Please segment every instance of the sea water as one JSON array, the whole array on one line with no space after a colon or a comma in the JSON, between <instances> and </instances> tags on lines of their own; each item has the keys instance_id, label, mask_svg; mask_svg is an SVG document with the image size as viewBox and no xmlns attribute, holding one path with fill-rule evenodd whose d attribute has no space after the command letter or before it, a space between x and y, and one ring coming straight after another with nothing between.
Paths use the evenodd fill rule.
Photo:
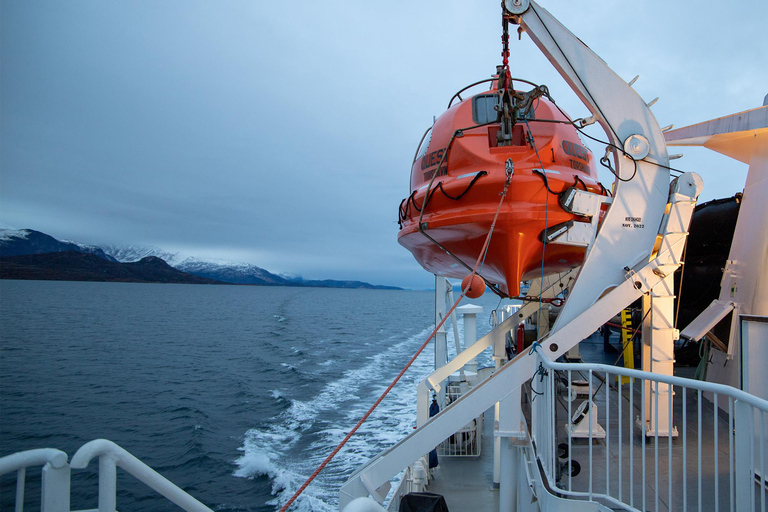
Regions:
<instances>
[{"instance_id":1,"label":"sea water","mask_svg":"<svg viewBox=\"0 0 768 512\"><path fill-rule=\"evenodd\" d=\"M104 283L0 280L0 456L27 449L53 447L72 455L84 442L101 437L112 440L216 511L272 511L281 506L346 435L428 336L434 326L434 292L271 287ZM415 424L416 384L433 369L434 344L430 344L376 411L298 500L297 510L337 510L339 488L356 468L412 431ZM117 509L135 511L179 510L119 469ZM95 459L87 470L73 470L72 510L97 507L98 464ZM39 467L27 471L27 507L39 508ZM15 475L4 475L1 482L0 510L13 509ZM490 310L499 304L491 295L471 302L485 307L477 322L479 336L488 331ZM491 361L486 353L480 363Z\"/></svg>"}]
</instances>

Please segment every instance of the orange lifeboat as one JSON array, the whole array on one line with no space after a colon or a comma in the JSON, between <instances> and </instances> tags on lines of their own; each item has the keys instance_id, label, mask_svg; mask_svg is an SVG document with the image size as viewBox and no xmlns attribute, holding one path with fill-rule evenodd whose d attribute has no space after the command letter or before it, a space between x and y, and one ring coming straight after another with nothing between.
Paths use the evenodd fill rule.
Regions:
<instances>
[{"instance_id":1,"label":"orange lifeboat","mask_svg":"<svg viewBox=\"0 0 768 512\"><path fill-rule=\"evenodd\" d=\"M498 294L515 297L519 295L521 281L574 268L584 260L585 247L546 242L547 236L572 222L587 222L591 220L571 214L562 207L560 198L570 187L605 195L608 191L598 182L593 154L580 139L578 132L562 112L546 96L546 88L536 88L528 93L515 92L510 103L513 119L505 124L501 113L503 98L498 79L494 78L491 89L467 98L454 103L437 119L421 141L412 165L409 196L399 206L399 243L410 251L421 265L429 272L451 278L463 278L470 273L482 249L497 209L499 216L479 273ZM501 194L507 181L508 160L514 168L506 195L500 205Z\"/></svg>"}]
</instances>

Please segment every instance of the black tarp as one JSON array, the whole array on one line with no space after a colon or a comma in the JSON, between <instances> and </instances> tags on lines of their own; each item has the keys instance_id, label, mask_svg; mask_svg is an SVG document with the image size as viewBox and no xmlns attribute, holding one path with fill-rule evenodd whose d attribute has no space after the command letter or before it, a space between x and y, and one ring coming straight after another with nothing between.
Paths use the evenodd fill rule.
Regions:
<instances>
[{"instance_id":1,"label":"black tarp","mask_svg":"<svg viewBox=\"0 0 768 512\"><path fill-rule=\"evenodd\" d=\"M399 512L449 512L445 500L443 496L438 494L425 492L419 493L410 493L403 496L400 503Z\"/></svg>"}]
</instances>

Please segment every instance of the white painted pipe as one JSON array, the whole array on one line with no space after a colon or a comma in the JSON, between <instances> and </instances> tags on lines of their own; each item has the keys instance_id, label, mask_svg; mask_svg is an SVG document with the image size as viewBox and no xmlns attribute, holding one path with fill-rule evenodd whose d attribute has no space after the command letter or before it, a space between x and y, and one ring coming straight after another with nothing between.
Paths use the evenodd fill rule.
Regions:
<instances>
[{"instance_id":1,"label":"white painted pipe","mask_svg":"<svg viewBox=\"0 0 768 512\"><path fill-rule=\"evenodd\" d=\"M98 439L85 444L72 456L71 468L84 469L95 456L100 458L100 506L99 511L103 512L101 506L101 487L106 484L110 485L113 480L112 468L118 466L166 498L185 510L193 512L213 512L204 505L115 443L104 439ZM104 497L105 506L112 506L113 501L108 502ZM104 461L104 470L102 474L102 459L109 459ZM102 475L109 483L101 481ZM114 508L110 508L109 512L114 512ZM114 488L111 493L114 497Z\"/></svg>"}]
</instances>

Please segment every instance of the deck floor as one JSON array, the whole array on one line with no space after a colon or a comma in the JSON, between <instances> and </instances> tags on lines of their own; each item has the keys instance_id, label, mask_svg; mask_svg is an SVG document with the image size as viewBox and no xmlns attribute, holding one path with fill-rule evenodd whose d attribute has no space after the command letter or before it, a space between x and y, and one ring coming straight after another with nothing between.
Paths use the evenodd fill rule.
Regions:
<instances>
[{"instance_id":1,"label":"deck floor","mask_svg":"<svg viewBox=\"0 0 768 512\"><path fill-rule=\"evenodd\" d=\"M480 457L455 457L441 456L433 478L427 491L443 495L446 501L449 511L498 512L499 508L498 489L493 486L493 427L494 421L493 408L485 413L483 424L484 428L481 453Z\"/></svg>"}]
</instances>

